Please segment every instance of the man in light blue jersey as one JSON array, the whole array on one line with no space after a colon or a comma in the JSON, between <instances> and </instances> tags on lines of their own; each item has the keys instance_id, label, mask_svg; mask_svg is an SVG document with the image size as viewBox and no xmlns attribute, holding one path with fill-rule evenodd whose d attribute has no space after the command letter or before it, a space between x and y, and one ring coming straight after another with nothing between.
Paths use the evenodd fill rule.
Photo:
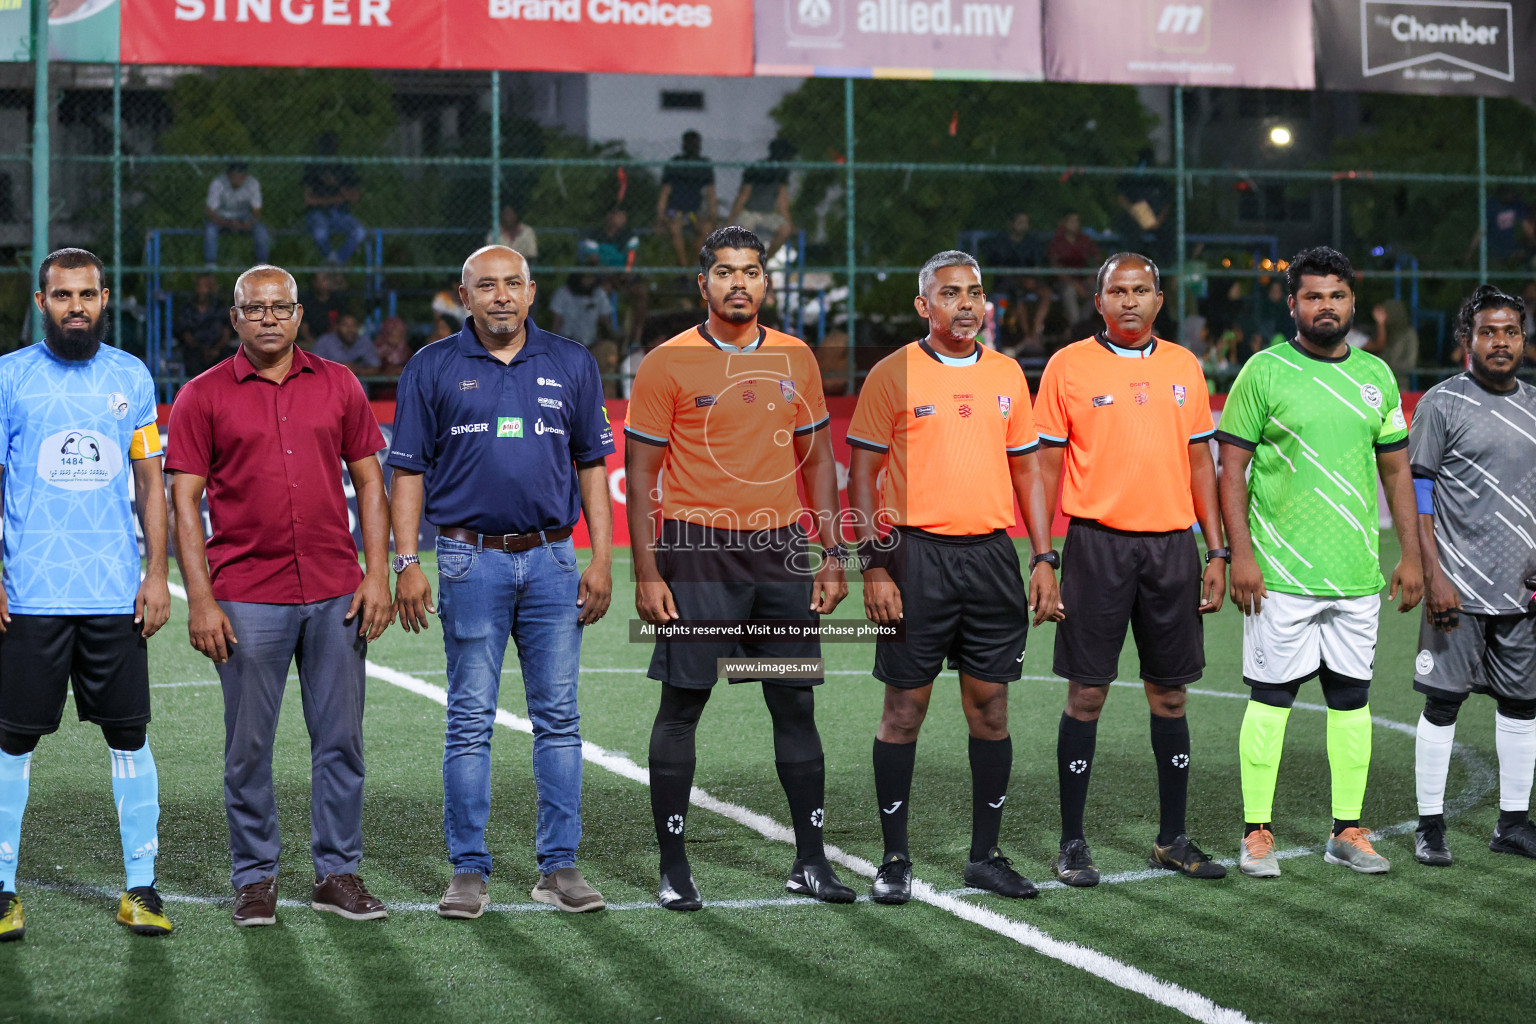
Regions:
<instances>
[{"instance_id":1,"label":"man in light blue jersey","mask_svg":"<svg viewBox=\"0 0 1536 1024\"><path fill-rule=\"evenodd\" d=\"M41 737L58 730L69 684L80 720L99 724L108 745L127 879L116 919L138 935L163 935L172 931L154 884L159 810L157 772L145 735L149 719L147 641L169 618L166 505L152 376L139 359L102 344L108 296L101 259L83 249L60 249L43 260L35 301L42 314L46 341L0 357L0 479L3 483L4 570L0 604L0 941L21 939L25 923L16 888L21 825L28 794L31 755ZM133 519L135 503L142 524L148 563L142 582Z\"/></svg>"}]
</instances>

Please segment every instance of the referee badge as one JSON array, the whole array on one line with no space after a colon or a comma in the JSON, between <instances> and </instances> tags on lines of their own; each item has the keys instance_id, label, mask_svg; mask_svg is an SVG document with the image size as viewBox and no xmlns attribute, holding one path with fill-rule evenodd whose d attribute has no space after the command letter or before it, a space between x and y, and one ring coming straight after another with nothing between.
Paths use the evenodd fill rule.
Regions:
<instances>
[{"instance_id":1,"label":"referee badge","mask_svg":"<svg viewBox=\"0 0 1536 1024\"><path fill-rule=\"evenodd\" d=\"M1184 406L1187 398L1187 388L1183 385L1174 384L1172 388L1176 403L1180 407Z\"/></svg>"},{"instance_id":2,"label":"referee badge","mask_svg":"<svg viewBox=\"0 0 1536 1024\"><path fill-rule=\"evenodd\" d=\"M777 382L785 401L794 402L796 398L796 390L795 381L791 379L782 379Z\"/></svg>"},{"instance_id":3,"label":"referee badge","mask_svg":"<svg viewBox=\"0 0 1536 1024\"><path fill-rule=\"evenodd\" d=\"M1004 419L1009 418L1011 410L1011 396L999 396L997 398L1001 414Z\"/></svg>"}]
</instances>

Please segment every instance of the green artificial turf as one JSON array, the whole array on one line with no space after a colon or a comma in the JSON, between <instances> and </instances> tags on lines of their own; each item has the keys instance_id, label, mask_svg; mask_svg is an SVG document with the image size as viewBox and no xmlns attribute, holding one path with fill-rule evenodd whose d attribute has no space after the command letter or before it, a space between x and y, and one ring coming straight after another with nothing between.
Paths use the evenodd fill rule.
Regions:
<instances>
[{"instance_id":1,"label":"green artificial turf","mask_svg":"<svg viewBox=\"0 0 1536 1024\"><path fill-rule=\"evenodd\" d=\"M185 604L174 601L172 620L150 646L155 718L150 733L163 787L159 884L164 893L224 902L167 902L177 931L165 939L134 938L112 922L122 872L106 752L98 730L72 721L38 747L20 855L20 891L29 921L25 941L0 948L0 1020L413 1022L418 1021L1155 1021L1184 1019L1173 1011L934 907L781 905L793 850L715 813L693 809L688 849L705 901L774 900L780 904L674 914L651 908L657 871L646 787L587 763L581 867L616 909L584 916L529 909L492 912L477 922L443 921L429 910L451 877L441 831L442 706L374 677L368 687L364 879L394 909L388 922L354 923L308 910L308 752L296 679L291 681L276 748L277 790L286 845L280 895L306 905L281 907L277 927L237 930L229 922L229 868L222 795L222 702L212 665L186 645ZM1491 701L1475 697L1463 712L1448 793L1476 798L1449 826L1456 866L1432 871L1413 862L1411 831L1377 843L1395 866L1386 877L1361 877L1312 855L1282 861L1282 879L1197 882L1168 875L1080 891L1049 889L1032 902L963 897L1101 952L1261 1021L1464 1021L1502 1019L1536 987L1536 944L1529 922L1536 864L1486 850L1497 807ZM828 768L827 841L871 860L882 852L869 754L881 702L869 645L827 644L828 681L816 694ZM1144 870L1158 812L1146 706L1138 688L1114 688L1102 719L1087 818L1088 839L1106 875ZM916 874L941 890L958 890L969 841L969 776L964 723L952 674L940 682L919 746L910 825ZM627 562L618 563L613 612L585 636L581 698L584 737L643 766L658 687L643 677L650 648L627 642L632 603ZM1054 748L1065 683L1028 677L1010 690L1015 766L1003 831L1004 850L1027 876L1046 882L1058 834ZM760 687L719 685L700 725L698 786L715 796L786 822ZM1213 855L1235 859L1242 827L1236 740L1244 701L1195 693L1188 706L1193 740L1189 832ZM498 727L493 744L492 901L528 907L533 882L534 792L528 735ZM1299 708L1291 719L1275 812L1280 846L1321 848L1330 822L1323 714ZM1378 727L1364 823L1383 829L1414 819L1413 736ZM1372 712L1411 727L1422 703L1410 688L1418 617L1384 611ZM417 636L392 628L370 651L374 663L445 686L440 633ZM1229 608L1207 621L1208 672L1197 688L1241 694L1239 614ZM1032 633L1025 676L1050 676L1051 627ZM509 660L500 706L524 715L520 676ZM857 585L838 615L862 616ZM1121 678L1136 679L1135 651L1126 650ZM1321 702L1314 683L1301 700Z\"/></svg>"}]
</instances>

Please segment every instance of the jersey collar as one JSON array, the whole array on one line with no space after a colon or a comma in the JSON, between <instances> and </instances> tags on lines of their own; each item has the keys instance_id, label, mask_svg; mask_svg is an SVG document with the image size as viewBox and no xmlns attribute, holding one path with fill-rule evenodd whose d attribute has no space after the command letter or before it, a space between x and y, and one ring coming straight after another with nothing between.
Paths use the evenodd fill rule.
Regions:
<instances>
[{"instance_id":1,"label":"jersey collar","mask_svg":"<svg viewBox=\"0 0 1536 1024\"><path fill-rule=\"evenodd\" d=\"M543 353L548 349L547 333L538 327L532 319L525 319L525 343L508 366ZM458 347L460 354L470 358L484 358L499 362L483 345L475 332L472 319L467 319L458 336Z\"/></svg>"},{"instance_id":2,"label":"jersey collar","mask_svg":"<svg viewBox=\"0 0 1536 1024\"><path fill-rule=\"evenodd\" d=\"M1320 356L1306 350L1296 339L1292 338L1288 342L1293 349L1304 357L1315 361L1332 364L1342 363L1349 359L1353 352L1353 348L1347 348L1344 355L1332 358Z\"/></svg>"},{"instance_id":3,"label":"jersey collar","mask_svg":"<svg viewBox=\"0 0 1536 1024\"><path fill-rule=\"evenodd\" d=\"M293 350L293 356L289 371L284 378L284 382L300 372L316 373L318 358L295 344ZM248 358L242 344L237 346L235 354L232 359L232 368L237 382L243 382L260 376L259 372Z\"/></svg>"},{"instance_id":4,"label":"jersey collar","mask_svg":"<svg viewBox=\"0 0 1536 1024\"><path fill-rule=\"evenodd\" d=\"M975 343L975 348L971 356L965 357L951 357L940 354L933 348L926 339L919 340L918 344L922 351L939 363L948 366L968 366L979 362L982 354L982 346L979 341Z\"/></svg>"},{"instance_id":5,"label":"jersey collar","mask_svg":"<svg viewBox=\"0 0 1536 1024\"><path fill-rule=\"evenodd\" d=\"M699 324L697 329L702 337L712 345L722 351L734 354L743 354L755 351L762 345L766 338L766 329L759 323L757 339L746 345L738 347L718 341L708 332L707 322Z\"/></svg>"},{"instance_id":6,"label":"jersey collar","mask_svg":"<svg viewBox=\"0 0 1536 1024\"><path fill-rule=\"evenodd\" d=\"M1110 341L1106 333L1102 331L1094 335L1095 340L1106 349L1116 355L1128 358L1148 358L1154 353L1159 340L1154 336L1149 339L1148 343L1139 348L1129 348L1117 345Z\"/></svg>"}]
</instances>

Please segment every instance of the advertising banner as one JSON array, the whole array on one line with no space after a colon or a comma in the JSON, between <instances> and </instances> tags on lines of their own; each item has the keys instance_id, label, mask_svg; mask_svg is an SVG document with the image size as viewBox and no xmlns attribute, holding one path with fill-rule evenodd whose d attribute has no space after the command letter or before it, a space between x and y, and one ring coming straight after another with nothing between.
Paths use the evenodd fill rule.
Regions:
<instances>
[{"instance_id":1,"label":"advertising banner","mask_svg":"<svg viewBox=\"0 0 1536 1024\"><path fill-rule=\"evenodd\" d=\"M196 64L234 66L426 68L441 66L444 32L443 6L430 0L122 0L122 60L126 63Z\"/></svg>"},{"instance_id":2,"label":"advertising banner","mask_svg":"<svg viewBox=\"0 0 1536 1024\"><path fill-rule=\"evenodd\" d=\"M1097 0L1044 0L1044 58L1046 79L1054 81L1309 89L1314 88L1311 0Z\"/></svg>"},{"instance_id":3,"label":"advertising banner","mask_svg":"<svg viewBox=\"0 0 1536 1024\"><path fill-rule=\"evenodd\" d=\"M1012 79L1039 80L1042 76L1040 0L771 0L756 0L756 75L855 77Z\"/></svg>"},{"instance_id":4,"label":"advertising banner","mask_svg":"<svg viewBox=\"0 0 1536 1024\"><path fill-rule=\"evenodd\" d=\"M441 66L450 68L744 76L753 74L752 5L744 0L446 0L446 46Z\"/></svg>"},{"instance_id":5,"label":"advertising banner","mask_svg":"<svg viewBox=\"0 0 1536 1024\"><path fill-rule=\"evenodd\" d=\"M1536 98L1536 3L1474 0L1312 0L1317 28L1317 57L1319 85L1325 89Z\"/></svg>"}]
</instances>

